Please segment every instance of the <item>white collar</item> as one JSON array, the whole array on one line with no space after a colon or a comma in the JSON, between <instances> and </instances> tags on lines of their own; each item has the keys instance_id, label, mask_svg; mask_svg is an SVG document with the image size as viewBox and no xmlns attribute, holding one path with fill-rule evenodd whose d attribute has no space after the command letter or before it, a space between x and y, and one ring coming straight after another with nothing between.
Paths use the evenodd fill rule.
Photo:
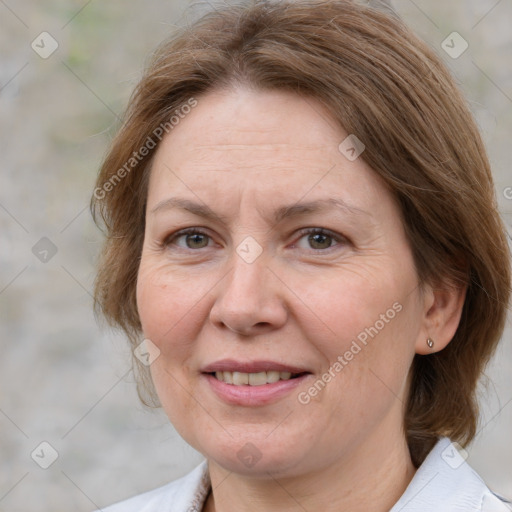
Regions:
<instances>
[{"instance_id":1,"label":"white collar","mask_svg":"<svg viewBox=\"0 0 512 512\"><path fill-rule=\"evenodd\" d=\"M389 512L511 512L512 508L490 491L480 477L466 462L448 438L441 438L433 448L417 471L403 494ZM104 509L103 512L200 512L211 487L211 483L208 471L208 464L205 459L187 475L166 485Z\"/></svg>"},{"instance_id":2,"label":"white collar","mask_svg":"<svg viewBox=\"0 0 512 512\"><path fill-rule=\"evenodd\" d=\"M480 477L465 460L451 441L445 437L438 441L416 472L413 478L403 494L390 512L470 512L476 511L483 512L508 512L512 510L494 494L490 491Z\"/></svg>"}]
</instances>

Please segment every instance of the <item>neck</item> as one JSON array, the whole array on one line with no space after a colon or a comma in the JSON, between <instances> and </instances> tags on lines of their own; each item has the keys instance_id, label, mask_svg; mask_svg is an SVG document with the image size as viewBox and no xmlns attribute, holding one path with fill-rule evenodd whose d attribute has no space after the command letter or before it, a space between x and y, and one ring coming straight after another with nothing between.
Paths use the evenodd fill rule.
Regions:
<instances>
[{"instance_id":1,"label":"neck","mask_svg":"<svg viewBox=\"0 0 512 512\"><path fill-rule=\"evenodd\" d=\"M205 512L258 512L263 511L302 512L306 510L321 510L327 512L345 510L353 512L388 512L404 492L415 472L405 438L393 441L380 433L376 433L374 441L366 439L364 443L341 460L327 467L293 477L271 477L265 479L236 474L225 470L213 461L208 462L213 491L209 496L204 508Z\"/></svg>"}]
</instances>

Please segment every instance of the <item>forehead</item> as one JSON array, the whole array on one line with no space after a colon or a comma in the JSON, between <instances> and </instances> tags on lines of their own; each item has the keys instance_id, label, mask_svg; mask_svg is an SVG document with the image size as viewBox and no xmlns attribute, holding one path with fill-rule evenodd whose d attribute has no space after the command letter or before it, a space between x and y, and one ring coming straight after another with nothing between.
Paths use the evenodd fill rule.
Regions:
<instances>
[{"instance_id":1,"label":"forehead","mask_svg":"<svg viewBox=\"0 0 512 512\"><path fill-rule=\"evenodd\" d=\"M350 162L340 151L339 145L348 135L337 123L318 100L283 91L258 91L242 88L210 92L197 98L197 105L163 140L156 153L151 174L148 203L150 207L166 198L170 189L191 198L196 195L208 202L235 196L249 198L256 196L271 203L286 197L286 202L297 200L306 195L308 200L318 199L334 191L346 199L353 198L358 202L364 202L386 192L378 177L360 158Z\"/></svg>"},{"instance_id":2,"label":"forehead","mask_svg":"<svg viewBox=\"0 0 512 512\"><path fill-rule=\"evenodd\" d=\"M232 90L212 91L197 98L197 105L163 140L160 149L165 151L166 146L179 147L185 152L193 148L199 159L204 153L211 157L215 152L230 153L232 158L243 158L243 154L250 150L264 157L267 152L275 156L287 156L291 149L306 155L312 152L324 151L333 146L337 147L344 132L329 115L324 106L315 99L304 97L285 91L257 91L245 88L237 88ZM176 160L181 160L176 154Z\"/></svg>"}]
</instances>

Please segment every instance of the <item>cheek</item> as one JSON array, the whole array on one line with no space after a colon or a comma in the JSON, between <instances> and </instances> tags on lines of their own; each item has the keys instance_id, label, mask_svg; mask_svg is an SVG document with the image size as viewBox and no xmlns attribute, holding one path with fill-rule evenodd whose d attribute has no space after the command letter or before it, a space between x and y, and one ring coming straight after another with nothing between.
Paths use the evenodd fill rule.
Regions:
<instances>
[{"instance_id":1,"label":"cheek","mask_svg":"<svg viewBox=\"0 0 512 512\"><path fill-rule=\"evenodd\" d=\"M171 422L176 426L184 425L188 428L187 419L190 415L184 415L182 411L187 410L193 416L200 411L195 412L196 404L189 394L183 392L183 386L188 389L191 384L186 382L190 375L186 370L193 355L194 346L192 342L197 336L200 323L197 318L200 301L200 286L190 286L190 280L180 276L179 272L171 272L160 264L142 258L137 283L137 304L144 337L152 341L160 350L160 355L150 366L151 377L162 405Z\"/></svg>"},{"instance_id":2,"label":"cheek","mask_svg":"<svg viewBox=\"0 0 512 512\"><path fill-rule=\"evenodd\" d=\"M395 322L395 318L399 316L397 310L401 307L393 304L401 301L404 296L404 283L396 281L388 268L386 272L376 268L374 272L369 272L367 268L357 268L353 265L347 266L330 273L325 279L317 279L313 280L303 277L297 284L294 291L302 300L310 314L304 315L298 315L299 321L301 316L315 319L313 323L326 334L326 338L332 341L333 337L341 343L360 337L363 342L365 330L377 324L378 331L388 330L388 326ZM333 348L337 348L335 343Z\"/></svg>"},{"instance_id":3,"label":"cheek","mask_svg":"<svg viewBox=\"0 0 512 512\"><path fill-rule=\"evenodd\" d=\"M334 388L352 389L356 387L374 392L386 392L386 385L396 393L401 393L414 353L414 344L418 331L420 310L418 306L417 295L414 291L415 273L390 267L369 272L367 266L364 270L347 266L330 279L316 282L313 288L309 280L304 279L296 295L301 296L301 289L305 291L303 311L296 314L301 327L322 357L324 364L323 372L330 370L336 376Z\"/></svg>"},{"instance_id":4,"label":"cheek","mask_svg":"<svg viewBox=\"0 0 512 512\"><path fill-rule=\"evenodd\" d=\"M207 289L203 291L200 283L194 282L191 287L191 280L175 271L171 272L157 264L143 259L140 266L137 284L137 305L144 335L157 345L164 355L172 350L176 355L180 350L180 340L190 340L190 333L194 332L197 325L197 309ZM182 342L183 346L188 345Z\"/></svg>"}]
</instances>

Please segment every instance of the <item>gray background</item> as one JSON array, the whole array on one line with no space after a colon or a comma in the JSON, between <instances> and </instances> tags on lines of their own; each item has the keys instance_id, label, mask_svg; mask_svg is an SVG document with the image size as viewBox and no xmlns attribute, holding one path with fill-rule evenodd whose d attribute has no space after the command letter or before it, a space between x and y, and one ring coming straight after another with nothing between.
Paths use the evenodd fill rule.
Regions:
<instances>
[{"instance_id":1,"label":"gray background","mask_svg":"<svg viewBox=\"0 0 512 512\"><path fill-rule=\"evenodd\" d=\"M102 240L87 210L97 170L148 53L180 23L187 1L159 0L120 2L47 0L43 2L0 0L0 316L1 320L0 423L0 512L76 510L85 512L157 486L186 473L202 458L179 438L161 411L147 411L138 401L130 368L130 356L123 336L98 327L91 310L91 294L95 260ZM512 127L512 2L505 0L398 0L393 5L418 34L428 41L450 66L466 94L485 137L492 162L500 208L508 228L512 233L512 200L505 199L504 190L512 185L510 158ZM502 344L488 371L489 380L481 387L482 419L478 437L470 449L469 461L493 489L512 497L512 349L510 320ZM454 30L469 42L469 49L457 59L450 58L440 44ZM48 31L60 46L48 59L42 59L30 46L42 31ZM59 458L45 471L30 456L43 440L52 444ZM43 262L31 250L42 237L50 239L57 252L52 257L51 246L36 246L50 251ZM33 458L48 462L50 450L38 448Z\"/></svg>"}]
</instances>

